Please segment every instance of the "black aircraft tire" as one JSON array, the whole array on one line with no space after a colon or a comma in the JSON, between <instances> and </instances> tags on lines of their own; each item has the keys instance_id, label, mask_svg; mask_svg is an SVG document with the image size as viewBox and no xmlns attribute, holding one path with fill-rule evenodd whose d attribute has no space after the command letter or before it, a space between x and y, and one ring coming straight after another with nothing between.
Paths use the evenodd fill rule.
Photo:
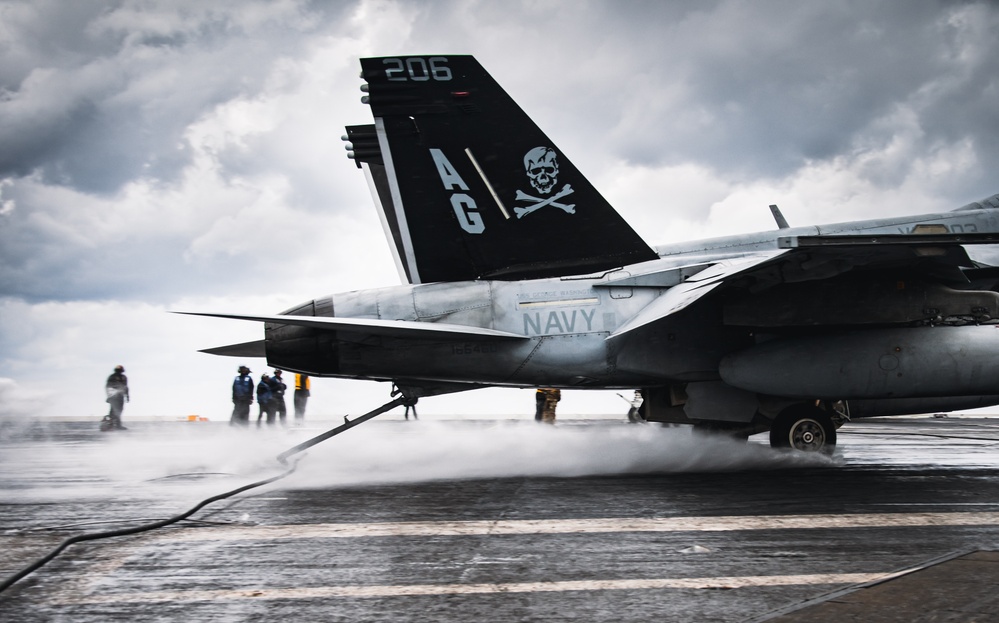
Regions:
<instances>
[{"instance_id":1,"label":"black aircraft tire","mask_svg":"<svg viewBox=\"0 0 999 623\"><path fill-rule=\"evenodd\" d=\"M770 443L773 448L789 448L800 451L809 452L819 452L830 454L834 451L837 440L836 428L827 412L815 407L793 407L781 412L774 421L770 431Z\"/></svg>"}]
</instances>

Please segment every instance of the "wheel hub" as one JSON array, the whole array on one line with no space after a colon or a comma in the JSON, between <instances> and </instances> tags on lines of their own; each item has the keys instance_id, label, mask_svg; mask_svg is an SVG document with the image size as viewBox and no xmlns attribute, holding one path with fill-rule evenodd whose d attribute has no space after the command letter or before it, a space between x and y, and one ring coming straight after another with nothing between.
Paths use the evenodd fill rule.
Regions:
<instances>
[{"instance_id":1,"label":"wheel hub","mask_svg":"<svg viewBox=\"0 0 999 623\"><path fill-rule=\"evenodd\" d=\"M797 450L808 451L816 451L821 449L825 444L825 432L820 422L812 419L802 419L795 423L792 427L790 431L789 439L791 447Z\"/></svg>"}]
</instances>

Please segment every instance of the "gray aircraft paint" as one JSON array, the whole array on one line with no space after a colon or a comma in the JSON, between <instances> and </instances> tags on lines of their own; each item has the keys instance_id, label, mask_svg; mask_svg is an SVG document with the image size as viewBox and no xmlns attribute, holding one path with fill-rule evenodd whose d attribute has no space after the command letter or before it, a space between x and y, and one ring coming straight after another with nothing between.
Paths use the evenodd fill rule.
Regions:
<instances>
[{"instance_id":1,"label":"gray aircraft paint","mask_svg":"<svg viewBox=\"0 0 999 623\"><path fill-rule=\"evenodd\" d=\"M999 194L948 212L774 230L649 248L565 156L473 58L466 56L412 56L361 59L374 125L348 127L364 144L357 161L382 170L377 203L396 217L382 220L411 284L325 296L288 311L297 317L227 315L264 322L268 363L319 376L393 381L412 397L483 386L645 388L648 409L669 421L754 424L754 431L817 419L832 439L831 402L861 399L894 413L918 409L921 396L934 406L999 402L986 392L999 385L999 366L992 364L999 314L999 281L970 260L999 255ZM804 304L822 296L823 285L854 300L830 314ZM782 326L760 316L770 309L787 313L793 322ZM921 304L920 294L949 302L940 309ZM793 410L811 409L807 418Z\"/></svg>"}]
</instances>

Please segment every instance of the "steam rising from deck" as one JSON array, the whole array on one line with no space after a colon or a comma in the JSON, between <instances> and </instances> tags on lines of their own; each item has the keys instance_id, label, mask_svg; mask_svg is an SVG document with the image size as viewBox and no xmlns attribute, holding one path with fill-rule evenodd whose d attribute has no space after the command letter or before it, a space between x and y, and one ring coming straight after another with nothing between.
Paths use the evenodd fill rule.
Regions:
<instances>
[{"instance_id":1,"label":"steam rising from deck","mask_svg":"<svg viewBox=\"0 0 999 623\"><path fill-rule=\"evenodd\" d=\"M380 422L375 421L318 445L304 455L295 474L273 486L279 488L316 488L442 480L524 477L565 477L777 469L830 465L825 456L781 453L763 445L721 438L694 436L689 429L612 423L545 426L519 421ZM316 429L231 430L228 426L178 423L66 443L45 440L8 446L0 463L8 473L19 473L37 486L0 492L8 500L107 497L134 498L198 498L228 487L233 479L252 480L280 471L275 455L316 433Z\"/></svg>"}]
</instances>

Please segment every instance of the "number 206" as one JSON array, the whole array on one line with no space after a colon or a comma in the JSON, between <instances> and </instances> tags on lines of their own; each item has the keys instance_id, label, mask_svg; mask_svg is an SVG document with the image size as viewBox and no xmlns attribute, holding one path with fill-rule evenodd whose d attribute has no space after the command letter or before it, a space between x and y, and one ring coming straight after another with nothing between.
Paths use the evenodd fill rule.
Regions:
<instances>
[{"instance_id":1,"label":"number 206","mask_svg":"<svg viewBox=\"0 0 999 623\"><path fill-rule=\"evenodd\" d=\"M452 73L447 64L449 59L442 57L432 57L428 59L415 57L406 59L394 58L383 59L383 63L386 67L386 76L389 81L416 81L420 82L432 80L439 81L448 81L452 79Z\"/></svg>"}]
</instances>

